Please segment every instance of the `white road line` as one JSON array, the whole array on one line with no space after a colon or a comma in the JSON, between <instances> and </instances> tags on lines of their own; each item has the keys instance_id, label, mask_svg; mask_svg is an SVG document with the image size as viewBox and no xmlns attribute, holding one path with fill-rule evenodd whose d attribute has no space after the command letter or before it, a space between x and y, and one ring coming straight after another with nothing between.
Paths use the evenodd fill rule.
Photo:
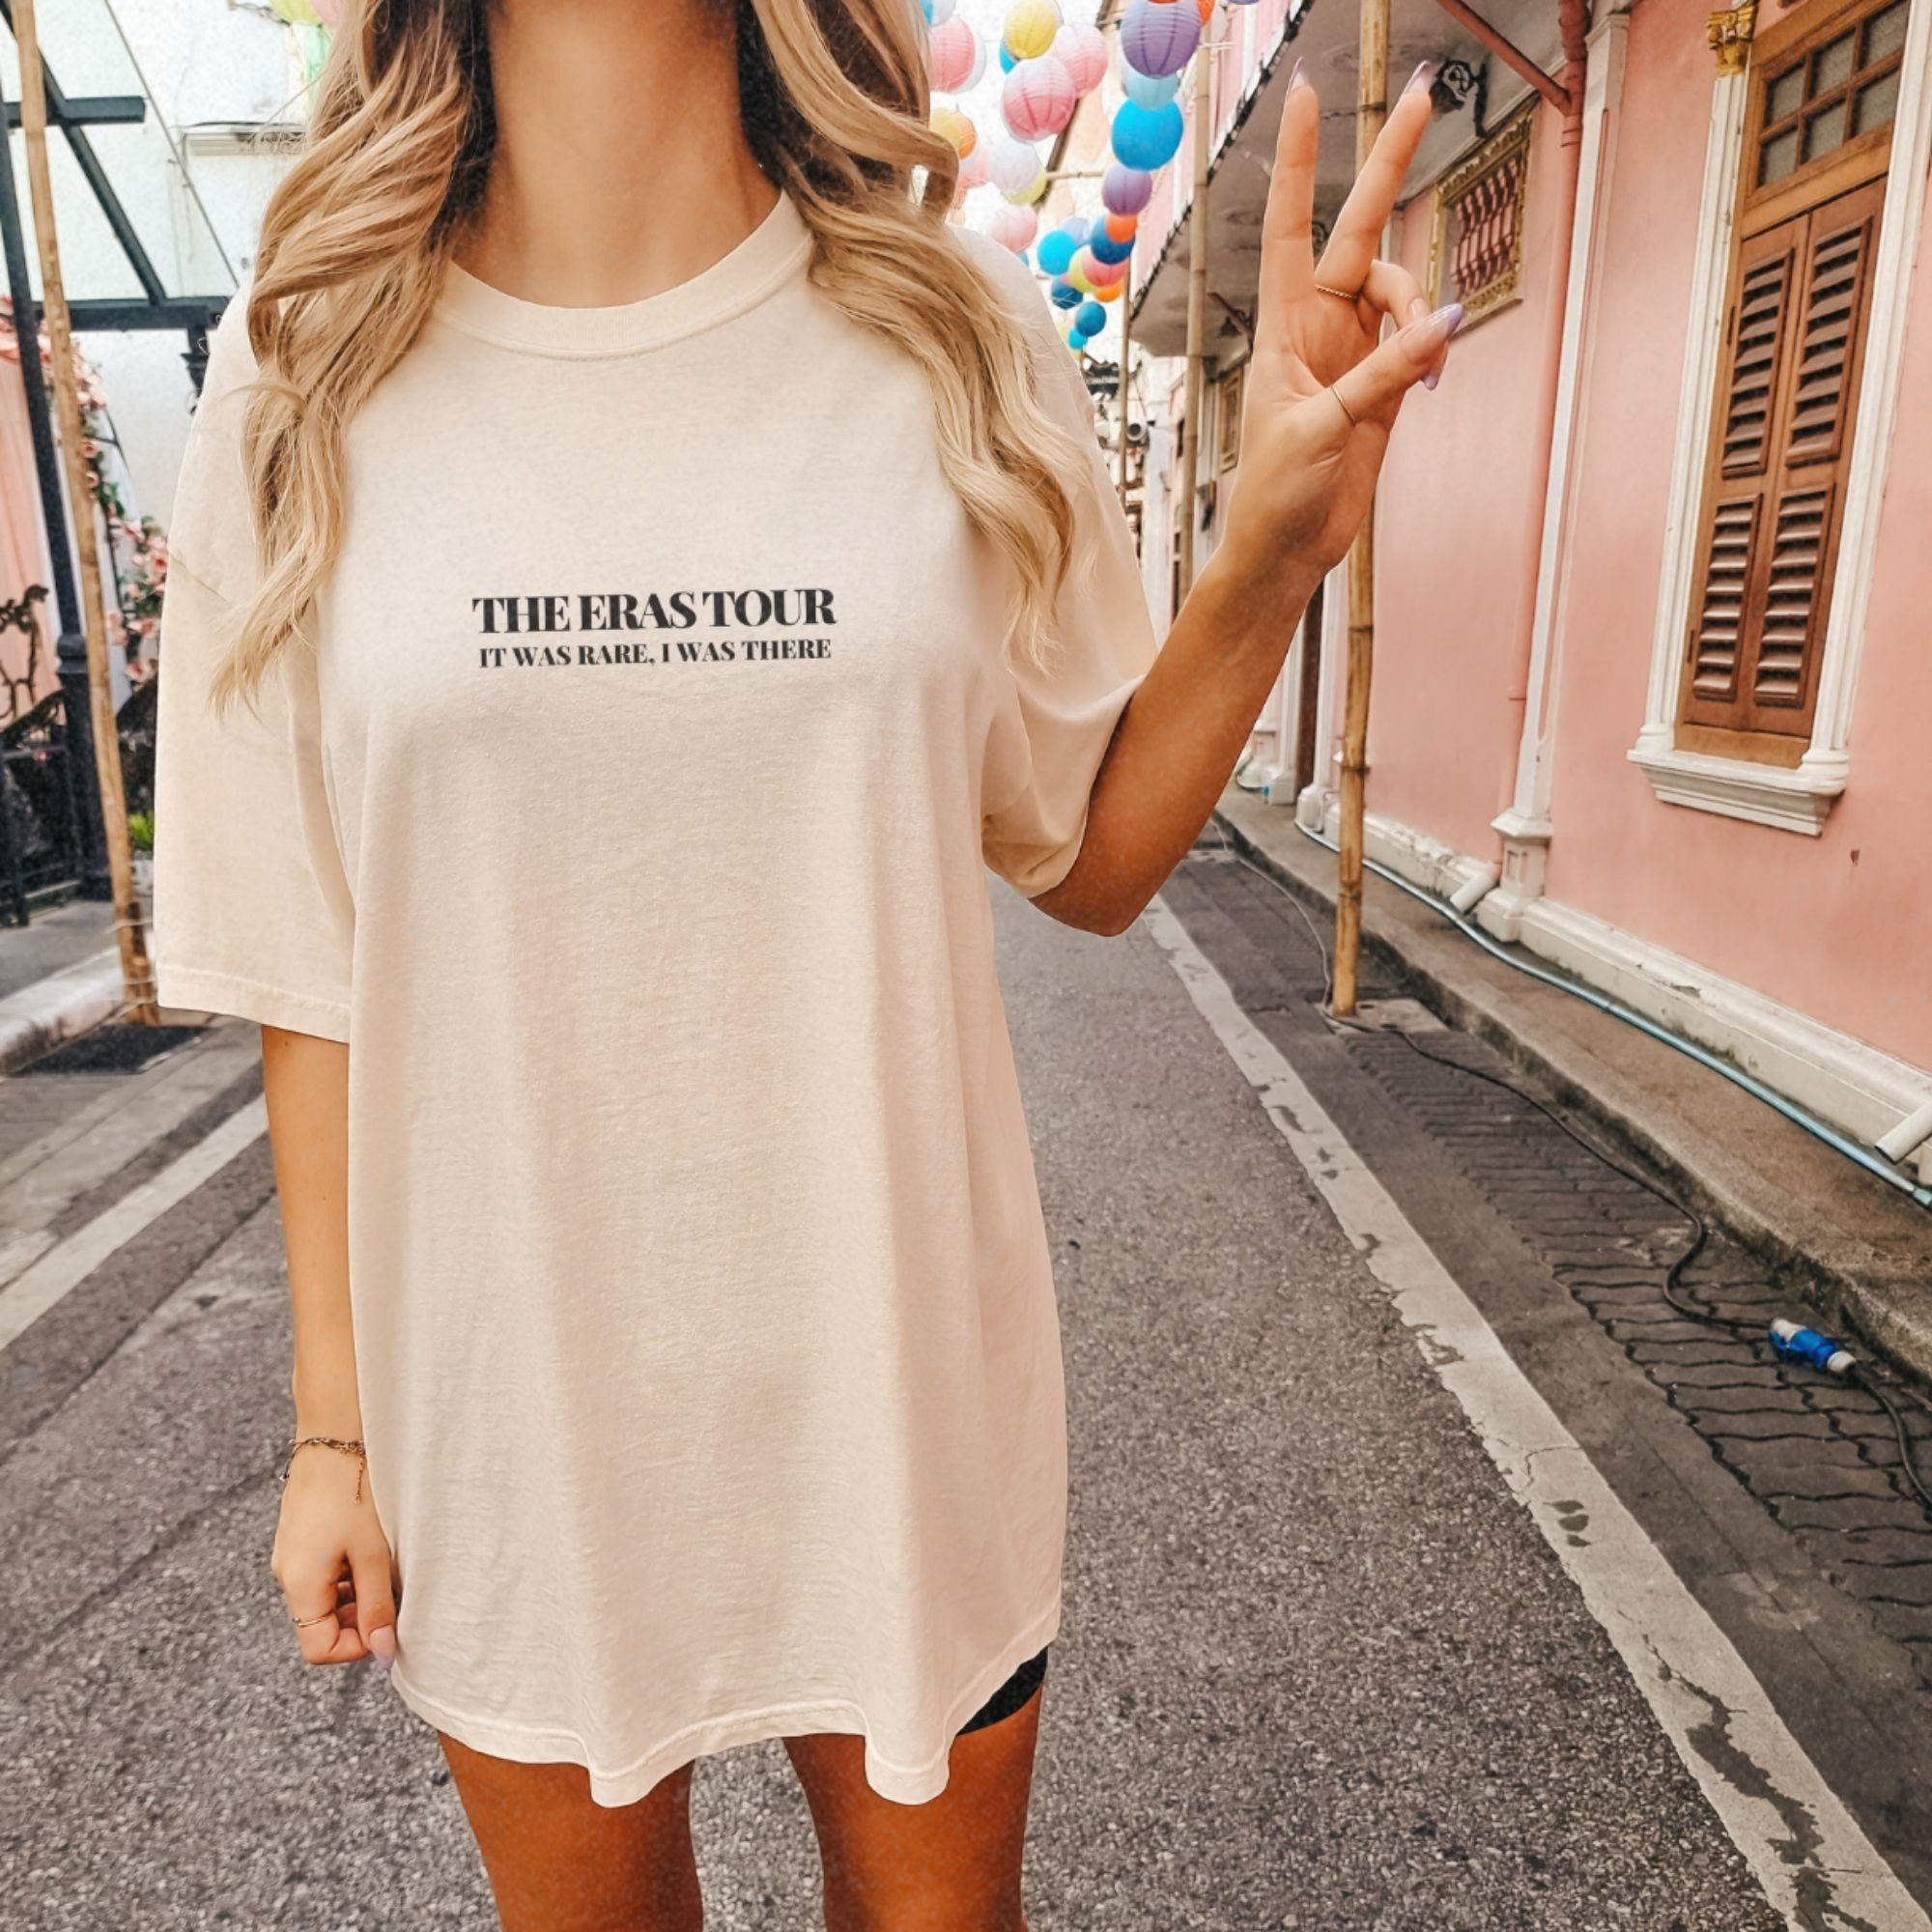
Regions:
<instances>
[{"instance_id":1,"label":"white road line","mask_svg":"<svg viewBox=\"0 0 1932 1932\"><path fill-rule=\"evenodd\" d=\"M1932 1921L1904 1889L1785 1725L1734 1646L1700 1605L1289 1063L1238 1007L1228 984L1158 898L1145 916L1147 927L1376 1279L1383 1286L1435 1373L1457 1399L1508 1485L1532 1517L1616 1647L1662 1726L1776 1908L1795 1928L1840 1926L1879 1932L1926 1932ZM1577 1548L1564 1525L1586 1511L1591 1538Z\"/></svg>"},{"instance_id":2,"label":"white road line","mask_svg":"<svg viewBox=\"0 0 1932 1932\"><path fill-rule=\"evenodd\" d=\"M266 1103L259 1095L225 1120L166 1167L112 1204L102 1213L46 1252L0 1291L0 1349L8 1345L118 1250L250 1146L267 1130Z\"/></svg>"}]
</instances>

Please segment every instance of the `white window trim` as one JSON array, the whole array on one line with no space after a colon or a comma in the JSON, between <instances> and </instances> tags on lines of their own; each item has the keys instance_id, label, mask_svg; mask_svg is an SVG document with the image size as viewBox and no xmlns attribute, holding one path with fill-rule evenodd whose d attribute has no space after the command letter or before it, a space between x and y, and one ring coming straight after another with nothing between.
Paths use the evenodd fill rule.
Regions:
<instances>
[{"instance_id":1,"label":"white window trim","mask_svg":"<svg viewBox=\"0 0 1932 1932\"><path fill-rule=\"evenodd\" d=\"M1887 475L1895 424L1907 318L1932 154L1932 5L1914 6L1908 23L1887 190L1874 264L1874 283L1831 610L1828 613L1811 741L1795 769L1677 750L1675 739L1683 642L1695 581L1704 474L1719 370L1749 72L1720 73L1714 92L1666 522L1665 544L1643 725L1629 757L1646 771L1660 800L1815 837L1849 780L1851 727Z\"/></svg>"}]
</instances>

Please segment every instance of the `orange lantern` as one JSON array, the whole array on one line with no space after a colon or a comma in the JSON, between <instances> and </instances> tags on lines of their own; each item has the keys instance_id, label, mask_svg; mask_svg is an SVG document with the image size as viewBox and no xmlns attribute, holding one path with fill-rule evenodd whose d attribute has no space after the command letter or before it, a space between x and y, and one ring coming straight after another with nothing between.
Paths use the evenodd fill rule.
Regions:
<instances>
[{"instance_id":1,"label":"orange lantern","mask_svg":"<svg viewBox=\"0 0 1932 1932\"><path fill-rule=\"evenodd\" d=\"M1119 243L1133 240L1137 232L1138 215L1110 213L1105 218L1104 231L1111 242Z\"/></svg>"}]
</instances>

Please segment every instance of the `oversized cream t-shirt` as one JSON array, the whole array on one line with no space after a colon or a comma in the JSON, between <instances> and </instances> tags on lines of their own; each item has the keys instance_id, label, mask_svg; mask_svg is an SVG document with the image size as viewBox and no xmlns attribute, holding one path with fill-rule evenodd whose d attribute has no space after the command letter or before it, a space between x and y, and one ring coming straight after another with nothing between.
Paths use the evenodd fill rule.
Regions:
<instances>
[{"instance_id":1,"label":"oversized cream t-shirt","mask_svg":"<svg viewBox=\"0 0 1932 1932\"><path fill-rule=\"evenodd\" d=\"M810 233L787 198L708 272L650 300L601 310L528 304L453 270L435 319L351 425L346 536L306 648L287 652L255 715L213 716L204 689L256 567L236 441L250 363L240 298L218 328L179 497L161 649L156 941L160 1000L350 1042L350 1285L369 1480L402 1579L394 1689L416 1714L487 1753L586 1764L597 1801L621 1805L697 1754L778 1734L862 1732L872 1787L907 1804L938 1794L955 1730L1057 1629L1065 1494L1064 1397L1050 1260L995 971L987 865L1029 895L1057 883L1078 854L1093 777L1156 646L1079 376L1025 270L989 242L965 237L1034 336L1044 404L1088 440L1077 502L1088 569L1067 586L1052 672L1011 669L1001 649L1012 584L941 475L924 380L905 354L842 317L809 283Z\"/></svg>"}]
</instances>

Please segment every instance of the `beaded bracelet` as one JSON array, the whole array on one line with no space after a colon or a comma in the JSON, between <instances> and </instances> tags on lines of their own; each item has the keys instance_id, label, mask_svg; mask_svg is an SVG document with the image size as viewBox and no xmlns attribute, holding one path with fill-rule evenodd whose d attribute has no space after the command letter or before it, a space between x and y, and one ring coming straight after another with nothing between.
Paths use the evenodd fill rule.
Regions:
<instances>
[{"instance_id":1,"label":"beaded bracelet","mask_svg":"<svg viewBox=\"0 0 1932 1932\"><path fill-rule=\"evenodd\" d=\"M355 1499L359 1501L361 1497L363 1477L366 1467L366 1450L361 1439L348 1439L323 1435L309 1435L295 1440L280 1476L280 1481L285 1485L296 1453L302 1447L311 1445L324 1446L342 1452L354 1455L359 1460Z\"/></svg>"}]
</instances>

